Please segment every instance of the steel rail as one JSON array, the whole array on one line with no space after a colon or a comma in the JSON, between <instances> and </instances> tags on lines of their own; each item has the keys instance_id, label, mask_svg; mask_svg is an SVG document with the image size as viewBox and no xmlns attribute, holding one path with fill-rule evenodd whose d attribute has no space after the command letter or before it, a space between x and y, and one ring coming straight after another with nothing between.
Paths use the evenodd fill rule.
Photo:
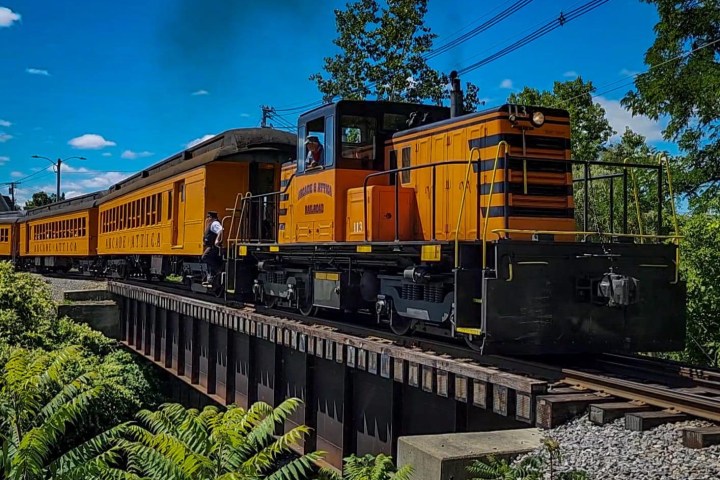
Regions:
<instances>
[{"instance_id":1,"label":"steel rail","mask_svg":"<svg viewBox=\"0 0 720 480\"><path fill-rule=\"evenodd\" d=\"M652 385L646 385L636 381L615 378L604 375L569 369L563 369L564 378L562 382L570 385L588 389L631 400L639 401L652 406L684 413L701 418L713 421L720 422L720 400L702 396L692 393L675 391L669 388L665 388Z\"/></svg>"}]
</instances>

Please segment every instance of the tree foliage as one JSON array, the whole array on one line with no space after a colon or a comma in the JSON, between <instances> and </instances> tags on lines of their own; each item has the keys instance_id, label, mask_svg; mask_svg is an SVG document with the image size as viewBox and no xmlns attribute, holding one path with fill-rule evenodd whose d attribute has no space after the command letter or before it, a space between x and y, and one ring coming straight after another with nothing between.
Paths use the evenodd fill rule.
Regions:
<instances>
[{"instance_id":1,"label":"tree foliage","mask_svg":"<svg viewBox=\"0 0 720 480\"><path fill-rule=\"evenodd\" d=\"M363 456L353 455L344 459L344 466L342 475L330 469L321 469L320 480L411 480L413 469L411 465L406 465L398 469L394 463L392 457L382 454L375 455L367 454Z\"/></svg>"},{"instance_id":2,"label":"tree foliage","mask_svg":"<svg viewBox=\"0 0 720 480\"><path fill-rule=\"evenodd\" d=\"M2 446L0 457L0 470L2 478L32 480L50 478L86 478L109 466L108 462L114 458L110 443L123 428L114 429L86 442L80 443L73 442L72 427L77 428L90 421L87 416L93 405L99 402L104 387L97 382L98 372L87 372L74 376L67 374L84 354L79 347L67 347L54 352L31 351L23 349L13 350L6 364L0 381L2 385L0 392L0 439Z\"/></svg>"},{"instance_id":3,"label":"tree foliage","mask_svg":"<svg viewBox=\"0 0 720 480\"><path fill-rule=\"evenodd\" d=\"M711 366L720 367L720 285L717 280L720 276L720 201L713 199L707 211L698 211L685 215L682 220L682 231L684 235L681 245L681 272L687 283L688 302L687 309L687 342L685 350L678 359L696 364L706 364Z\"/></svg>"},{"instance_id":4,"label":"tree foliage","mask_svg":"<svg viewBox=\"0 0 720 480\"><path fill-rule=\"evenodd\" d=\"M435 35L424 23L428 0L388 0L382 5L376 0L357 0L347 4L346 10L334 10L338 35L334 42L341 52L324 59L325 76L321 73L313 74L310 79L315 81L326 102L337 96L346 99L365 99L373 95L379 100L418 102L429 100L437 104L447 97L448 76L437 71L428 65L425 56L431 49ZM467 83L466 90L465 111L473 111L479 102L477 86Z\"/></svg>"},{"instance_id":5,"label":"tree foliage","mask_svg":"<svg viewBox=\"0 0 720 480\"><path fill-rule=\"evenodd\" d=\"M118 444L123 452L125 468L129 474L152 478L172 478L178 480L216 480L244 479L297 480L308 478L314 464L321 456L320 452L309 453L285 462L291 445L300 441L310 430L305 426L297 426L280 435L274 435L301 402L297 399L289 398L275 408L263 402L254 403L247 411L234 405L224 409L208 406L201 411L186 408L178 404L165 404L156 411L141 411L137 417L139 425L130 425L127 438Z\"/></svg>"},{"instance_id":6,"label":"tree foliage","mask_svg":"<svg viewBox=\"0 0 720 480\"><path fill-rule=\"evenodd\" d=\"M31 199L26 201L24 208L26 210L28 210L46 205L53 203L57 201L57 196L55 193L49 194L43 191L41 191L33 194ZM65 200L65 194L61 192L60 200Z\"/></svg>"},{"instance_id":7,"label":"tree foliage","mask_svg":"<svg viewBox=\"0 0 720 480\"><path fill-rule=\"evenodd\" d=\"M119 349L117 342L92 329L86 325L79 324L66 317L57 318L57 311L47 284L38 276L22 272L15 272L11 264L7 262L0 262L0 367L4 364L14 348L51 351L71 346L83 349L83 355L66 364L67 374L77 376L93 372L99 374L97 383L109 387L102 390L102 403L94 404L87 414L92 419L90 432L78 428L78 435L98 433L103 429L132 418L139 409L155 406L158 402L156 377L149 368L137 362L128 352Z\"/></svg>"},{"instance_id":8,"label":"tree foliage","mask_svg":"<svg viewBox=\"0 0 720 480\"><path fill-rule=\"evenodd\" d=\"M649 68L647 72L637 76L635 82L636 91L628 92L622 102L635 114L642 114L656 120L666 116L670 121L664 132L665 138L676 142L687 155L680 159L683 175L678 177L680 190L695 195L703 193L705 198L711 198L717 194L720 187L720 135L720 90L720 11L717 1L700 2L692 0L642 0L656 5L660 21L655 27L656 39L645 55L645 62Z\"/></svg>"}]
</instances>

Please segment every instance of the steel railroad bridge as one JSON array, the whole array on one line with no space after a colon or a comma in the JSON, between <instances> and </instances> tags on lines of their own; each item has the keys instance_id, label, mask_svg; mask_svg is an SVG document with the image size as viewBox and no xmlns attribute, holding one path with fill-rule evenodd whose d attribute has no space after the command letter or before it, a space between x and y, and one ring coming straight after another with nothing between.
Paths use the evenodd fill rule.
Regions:
<instances>
[{"instance_id":1,"label":"steel railroad bridge","mask_svg":"<svg viewBox=\"0 0 720 480\"><path fill-rule=\"evenodd\" d=\"M289 428L301 423L310 426L313 432L298 449L305 451L321 450L326 452L325 461L340 469L343 458L352 454L378 453L395 454L398 436L526 428L536 424L536 401L549 391L547 382L480 365L470 360L396 345L386 339L351 336L326 326L312 325L293 320L260 314L250 308L236 308L127 283L109 282L109 289L116 297L120 310L120 340L126 346L184 382L206 398L195 397L195 408L213 402L223 405L234 403L244 408L259 400L276 406L286 397L298 397L305 403L291 418Z\"/></svg>"}]
</instances>

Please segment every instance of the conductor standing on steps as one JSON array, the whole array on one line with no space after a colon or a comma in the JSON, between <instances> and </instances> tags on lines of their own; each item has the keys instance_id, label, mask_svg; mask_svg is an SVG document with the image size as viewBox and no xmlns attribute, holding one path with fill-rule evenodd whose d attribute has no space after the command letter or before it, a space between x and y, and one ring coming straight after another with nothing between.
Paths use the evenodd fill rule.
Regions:
<instances>
[{"instance_id":1,"label":"conductor standing on steps","mask_svg":"<svg viewBox=\"0 0 720 480\"><path fill-rule=\"evenodd\" d=\"M212 286L214 277L216 275L221 263L220 249L222 242L223 227L218 218L217 212L213 211L208 211L206 221L206 228L203 240L204 250L201 260L207 264L209 273L207 279L202 285L207 287Z\"/></svg>"}]
</instances>

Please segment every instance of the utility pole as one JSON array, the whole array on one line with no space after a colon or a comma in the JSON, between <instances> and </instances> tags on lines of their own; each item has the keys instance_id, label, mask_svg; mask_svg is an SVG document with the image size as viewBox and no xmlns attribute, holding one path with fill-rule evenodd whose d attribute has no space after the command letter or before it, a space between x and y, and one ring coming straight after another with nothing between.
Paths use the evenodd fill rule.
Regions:
<instances>
[{"instance_id":1,"label":"utility pole","mask_svg":"<svg viewBox=\"0 0 720 480\"><path fill-rule=\"evenodd\" d=\"M8 183L9 187L9 192L11 196L12 206L12 210L16 210L17 204L16 206L15 197L15 188L21 183L19 182L10 182Z\"/></svg>"},{"instance_id":2,"label":"utility pole","mask_svg":"<svg viewBox=\"0 0 720 480\"><path fill-rule=\"evenodd\" d=\"M61 169L62 161L59 157L56 164L57 173L56 186L56 202L60 202L61 186Z\"/></svg>"},{"instance_id":3,"label":"utility pole","mask_svg":"<svg viewBox=\"0 0 720 480\"><path fill-rule=\"evenodd\" d=\"M268 128L267 120L269 119L271 115L275 113L275 111L274 107L266 106L262 105L264 106L261 106L262 114L261 127L264 128Z\"/></svg>"},{"instance_id":4,"label":"utility pole","mask_svg":"<svg viewBox=\"0 0 720 480\"><path fill-rule=\"evenodd\" d=\"M86 157L79 156L69 157L65 159L58 158L56 162L51 159L47 157L36 155L32 155L32 158L41 158L49 161L53 165L56 170L56 202L60 202L61 184L61 168L62 162L67 160L74 159L86 160Z\"/></svg>"}]
</instances>

